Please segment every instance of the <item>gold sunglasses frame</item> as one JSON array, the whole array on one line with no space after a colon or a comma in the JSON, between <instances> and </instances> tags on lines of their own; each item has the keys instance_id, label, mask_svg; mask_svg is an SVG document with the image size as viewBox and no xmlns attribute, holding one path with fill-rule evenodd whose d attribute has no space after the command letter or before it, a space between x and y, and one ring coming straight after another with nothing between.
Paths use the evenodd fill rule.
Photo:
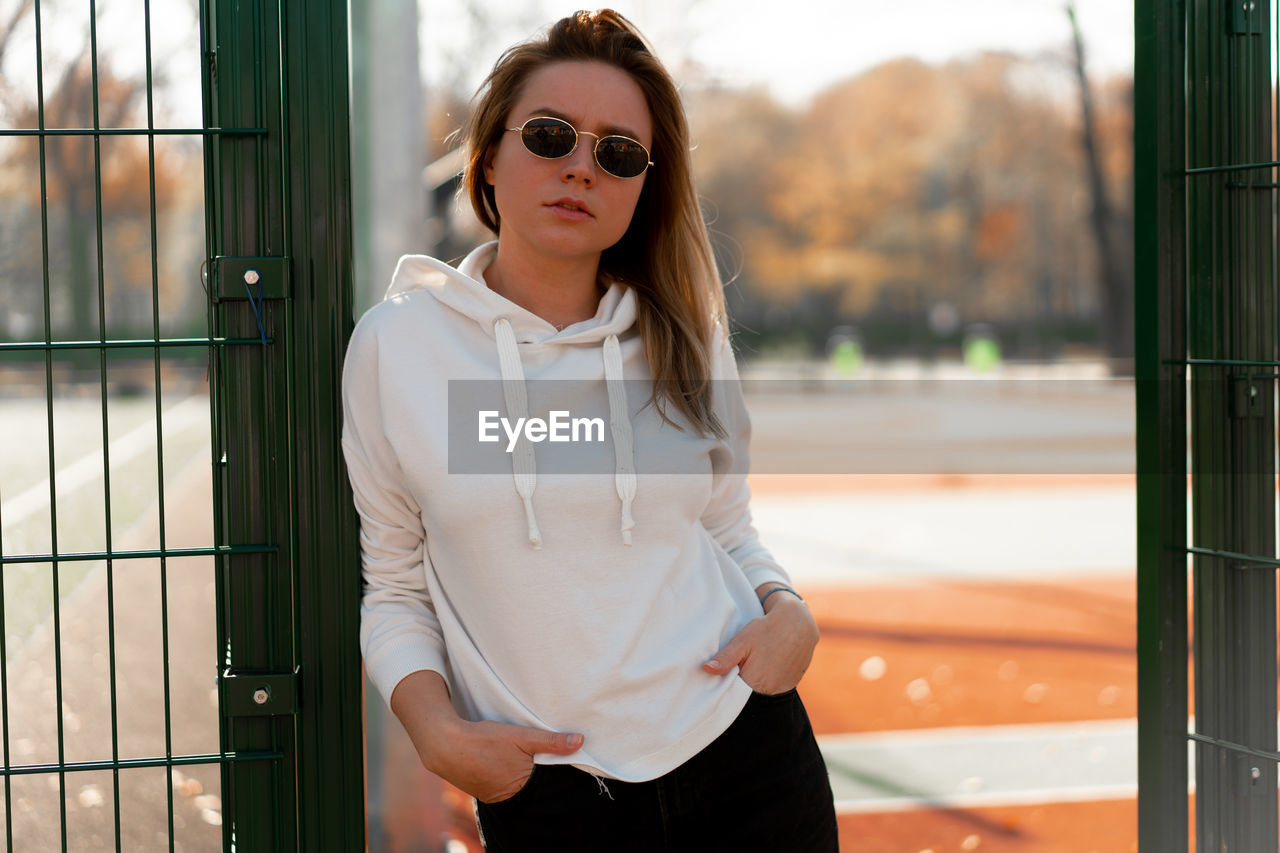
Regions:
<instances>
[{"instance_id":1,"label":"gold sunglasses frame","mask_svg":"<svg viewBox=\"0 0 1280 853\"><path fill-rule=\"evenodd\" d=\"M522 136L522 145L527 152L540 159L555 160L570 156L577 149L580 137L584 135L594 137L596 142L592 149L592 157L597 166L612 177L624 180L628 180L641 177L647 172L648 168L655 165L651 159L649 150L639 141L621 134L608 134L604 136L585 131L581 131L566 120L555 116L536 116L529 118L522 126L506 128L506 132L520 132ZM574 146L566 153L557 157L545 157L530 150L523 140L523 132L528 123L540 120L546 120L560 122L569 127L575 134ZM629 176L618 175L604 167L598 159L598 147L601 141L607 138L618 138L637 145L645 153L646 163L645 169L635 175Z\"/></svg>"}]
</instances>

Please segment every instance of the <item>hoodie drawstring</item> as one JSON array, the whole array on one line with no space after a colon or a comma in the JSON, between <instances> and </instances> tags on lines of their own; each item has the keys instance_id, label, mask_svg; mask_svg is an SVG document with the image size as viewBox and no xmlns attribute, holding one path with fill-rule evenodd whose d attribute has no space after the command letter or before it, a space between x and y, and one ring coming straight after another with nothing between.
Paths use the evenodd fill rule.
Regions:
<instances>
[{"instance_id":1,"label":"hoodie drawstring","mask_svg":"<svg viewBox=\"0 0 1280 853\"><path fill-rule=\"evenodd\" d=\"M624 544L630 546L632 542L631 530L636 525L632 515L632 504L636 494L637 482L634 466L633 437L623 377L623 367L617 334L610 334L604 342L603 351L604 367L610 406L610 425L615 448L615 486L621 502L621 531Z\"/></svg>"},{"instance_id":2,"label":"hoodie drawstring","mask_svg":"<svg viewBox=\"0 0 1280 853\"><path fill-rule=\"evenodd\" d=\"M528 405L524 376L518 348L510 322L505 318L499 318L493 323L502 378L503 394L508 416L522 420L528 416ZM542 540L532 502L532 497L536 487L536 468L533 448L528 438L522 435L518 440L513 452L513 473L517 494L522 498L525 509L529 540L534 549L541 549Z\"/></svg>"},{"instance_id":3,"label":"hoodie drawstring","mask_svg":"<svg viewBox=\"0 0 1280 853\"><path fill-rule=\"evenodd\" d=\"M623 377L623 368L620 347L616 334L610 334L603 344L603 361L610 408L610 426L615 448L615 487L621 503L621 532L623 544L631 546L634 523L632 508L637 489L637 480L634 468L633 435ZM493 323L503 387L503 396L509 418L522 419L528 417L528 402L523 369L516 340L510 322L505 318L499 318ZM529 540L534 549L541 549L542 539L532 501L536 485L536 462L531 442L522 434L513 449L513 473L516 491L521 498L525 509Z\"/></svg>"}]
</instances>

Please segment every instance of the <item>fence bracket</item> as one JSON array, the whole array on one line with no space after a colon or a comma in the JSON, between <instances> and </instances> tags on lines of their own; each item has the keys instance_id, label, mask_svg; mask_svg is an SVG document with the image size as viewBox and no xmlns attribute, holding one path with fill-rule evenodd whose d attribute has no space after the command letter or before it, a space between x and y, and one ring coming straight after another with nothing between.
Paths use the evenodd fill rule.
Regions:
<instances>
[{"instance_id":1,"label":"fence bracket","mask_svg":"<svg viewBox=\"0 0 1280 853\"><path fill-rule=\"evenodd\" d=\"M295 668L292 673L269 673L224 671L219 680L220 704L223 716L233 717L293 715L297 713L297 684L301 668Z\"/></svg>"},{"instance_id":2,"label":"fence bracket","mask_svg":"<svg viewBox=\"0 0 1280 853\"><path fill-rule=\"evenodd\" d=\"M213 259L214 279L216 284L213 296L214 301L251 301L263 299L289 299L289 258L260 256L253 257L231 256L218 256Z\"/></svg>"},{"instance_id":3,"label":"fence bracket","mask_svg":"<svg viewBox=\"0 0 1280 853\"><path fill-rule=\"evenodd\" d=\"M1228 5L1230 9L1230 20L1228 30L1229 35L1246 35L1261 34L1265 33L1263 10L1259 8L1258 0L1228 0Z\"/></svg>"},{"instance_id":4,"label":"fence bracket","mask_svg":"<svg viewBox=\"0 0 1280 853\"><path fill-rule=\"evenodd\" d=\"M1235 418L1259 417L1264 414L1263 403L1267 398L1263 393L1264 387L1260 379L1251 375L1231 376L1229 389L1230 407L1230 417Z\"/></svg>"}]
</instances>

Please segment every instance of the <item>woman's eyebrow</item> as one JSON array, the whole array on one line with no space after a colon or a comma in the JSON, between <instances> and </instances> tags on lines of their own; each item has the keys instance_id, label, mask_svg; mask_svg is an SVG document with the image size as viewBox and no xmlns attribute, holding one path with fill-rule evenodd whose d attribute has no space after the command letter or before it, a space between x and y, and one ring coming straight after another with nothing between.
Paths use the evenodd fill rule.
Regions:
<instances>
[{"instance_id":1,"label":"woman's eyebrow","mask_svg":"<svg viewBox=\"0 0 1280 853\"><path fill-rule=\"evenodd\" d=\"M539 107L527 112L527 118L533 118L543 116L561 119L577 128L581 121L571 117L553 108L547 107ZM640 140L637 132L620 125L607 125L601 128L601 135L621 135L636 140Z\"/></svg>"}]
</instances>

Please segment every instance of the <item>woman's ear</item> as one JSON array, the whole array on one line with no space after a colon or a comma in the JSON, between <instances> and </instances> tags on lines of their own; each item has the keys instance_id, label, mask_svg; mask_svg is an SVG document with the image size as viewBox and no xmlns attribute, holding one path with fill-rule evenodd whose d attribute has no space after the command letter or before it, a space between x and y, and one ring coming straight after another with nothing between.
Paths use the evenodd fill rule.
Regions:
<instances>
[{"instance_id":1,"label":"woman's ear","mask_svg":"<svg viewBox=\"0 0 1280 853\"><path fill-rule=\"evenodd\" d=\"M491 146L483 158L483 171L485 182L490 185L495 185L495 180L494 176L495 172L494 166L494 162L496 158L496 146Z\"/></svg>"}]
</instances>

